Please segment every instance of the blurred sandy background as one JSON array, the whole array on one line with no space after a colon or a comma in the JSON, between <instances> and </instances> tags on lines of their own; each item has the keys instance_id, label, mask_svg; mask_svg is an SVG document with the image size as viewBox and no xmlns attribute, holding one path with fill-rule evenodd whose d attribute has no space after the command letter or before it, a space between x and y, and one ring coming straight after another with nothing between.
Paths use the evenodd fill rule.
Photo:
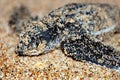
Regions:
<instances>
[{"instance_id":1,"label":"blurred sandy background","mask_svg":"<svg viewBox=\"0 0 120 80\"><path fill-rule=\"evenodd\" d=\"M57 80L74 80L72 79L77 80L119 80L120 78L120 73L113 70L108 69L94 64L79 62L81 61L75 61L70 58L66 57L60 50L56 50L52 52L45 55L33 57L20 57L18 56L14 53L15 47L18 41L18 37L13 33L11 33L11 30L8 25L8 21L13 7L18 6L21 4L23 4L28 7L31 12L33 15L37 15L40 17L47 15L50 11L55 9L66 4L74 2L81 3L108 3L114 5L118 5L120 8L120 0L0 0L0 80L17 80L15 79L22 80L52 80L50 79ZM116 38L120 44L120 36L119 34ZM113 42L115 40L114 38Z\"/></svg>"}]
</instances>

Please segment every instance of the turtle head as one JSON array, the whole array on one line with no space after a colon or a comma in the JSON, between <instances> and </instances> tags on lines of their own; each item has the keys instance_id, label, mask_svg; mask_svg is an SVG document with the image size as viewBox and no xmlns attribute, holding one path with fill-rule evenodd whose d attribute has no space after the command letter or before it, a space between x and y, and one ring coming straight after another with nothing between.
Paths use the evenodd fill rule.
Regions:
<instances>
[{"instance_id":1,"label":"turtle head","mask_svg":"<svg viewBox=\"0 0 120 80\"><path fill-rule=\"evenodd\" d=\"M27 55L31 56L34 55L38 55L44 52L45 50L45 49L47 42L45 38L49 38L49 35L45 34L43 36L43 32L44 33L46 29L45 24L44 26L42 22L38 22L40 23L31 23L27 25L25 30L22 32L21 33L19 36L19 42L16 48L16 53L19 55Z\"/></svg>"}]
</instances>

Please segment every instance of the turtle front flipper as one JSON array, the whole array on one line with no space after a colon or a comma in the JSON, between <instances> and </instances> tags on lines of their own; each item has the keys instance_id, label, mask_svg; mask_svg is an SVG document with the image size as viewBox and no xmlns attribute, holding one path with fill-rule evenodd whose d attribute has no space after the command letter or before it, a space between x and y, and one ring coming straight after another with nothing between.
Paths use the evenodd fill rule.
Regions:
<instances>
[{"instance_id":1,"label":"turtle front flipper","mask_svg":"<svg viewBox=\"0 0 120 80\"><path fill-rule=\"evenodd\" d=\"M92 40L88 35L83 35L78 39L76 39L72 40L71 38L67 39L61 43L61 45L62 49L65 54L66 55L73 58L74 60L85 61L91 62L97 64L101 65L102 66L106 66L104 67L115 69L119 69L120 65L120 52L115 50L112 47L105 45L102 43L101 42Z\"/></svg>"}]
</instances>

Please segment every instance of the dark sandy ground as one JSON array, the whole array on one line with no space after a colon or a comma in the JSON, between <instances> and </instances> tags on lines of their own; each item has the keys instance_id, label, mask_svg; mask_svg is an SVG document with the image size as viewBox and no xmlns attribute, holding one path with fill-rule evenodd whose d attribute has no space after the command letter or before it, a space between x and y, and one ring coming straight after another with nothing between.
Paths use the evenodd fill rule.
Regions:
<instances>
[{"instance_id":1,"label":"dark sandy ground","mask_svg":"<svg viewBox=\"0 0 120 80\"><path fill-rule=\"evenodd\" d=\"M0 0L0 80L44 80L88 80L119 80L120 78L120 73L110 69L102 67L101 66L85 62L76 61L71 59L71 58L66 57L61 51L62 50L56 50L52 52L48 53L44 55L31 57L21 57L15 54L14 49L15 51L15 47L18 41L18 37L13 33L9 27L7 22L8 22L11 11L14 6L19 6L17 5L23 4L29 8L33 15L37 15L40 17L42 17L52 10L64 5L65 4L73 2L77 2L82 3L80 2L85 2L89 3L89 1L92 3L107 3L120 6L119 0L98 0L100 1L92 0L83 0L85 1L79 0ZM120 34L117 34L113 36L115 37L106 40L107 44L111 44L114 46L119 50L120 50Z\"/></svg>"}]
</instances>

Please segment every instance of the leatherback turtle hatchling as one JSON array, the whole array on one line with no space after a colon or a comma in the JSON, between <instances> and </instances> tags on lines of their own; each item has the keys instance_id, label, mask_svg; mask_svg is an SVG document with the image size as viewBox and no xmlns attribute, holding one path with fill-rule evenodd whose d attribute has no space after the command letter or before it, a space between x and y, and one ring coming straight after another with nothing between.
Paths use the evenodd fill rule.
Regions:
<instances>
[{"instance_id":1,"label":"leatherback turtle hatchling","mask_svg":"<svg viewBox=\"0 0 120 80\"><path fill-rule=\"evenodd\" d=\"M38 21L31 22L26 25L25 30L22 31L22 33L20 33L20 40L18 44L16 49L16 53L20 55L26 55L31 56L36 55L43 54L55 49L60 48L63 52L66 55L71 57L76 60L79 60L86 61L94 63L111 68L118 69L120 66L120 51L115 50L114 48L108 45L106 45L100 40L100 36L101 37L107 36L104 34L109 34L115 32L116 29L117 31L120 15L120 11L118 7L107 4L87 4L81 3L83 4L77 3L72 3L59 8L50 12L49 14Z\"/></svg>"}]
</instances>

